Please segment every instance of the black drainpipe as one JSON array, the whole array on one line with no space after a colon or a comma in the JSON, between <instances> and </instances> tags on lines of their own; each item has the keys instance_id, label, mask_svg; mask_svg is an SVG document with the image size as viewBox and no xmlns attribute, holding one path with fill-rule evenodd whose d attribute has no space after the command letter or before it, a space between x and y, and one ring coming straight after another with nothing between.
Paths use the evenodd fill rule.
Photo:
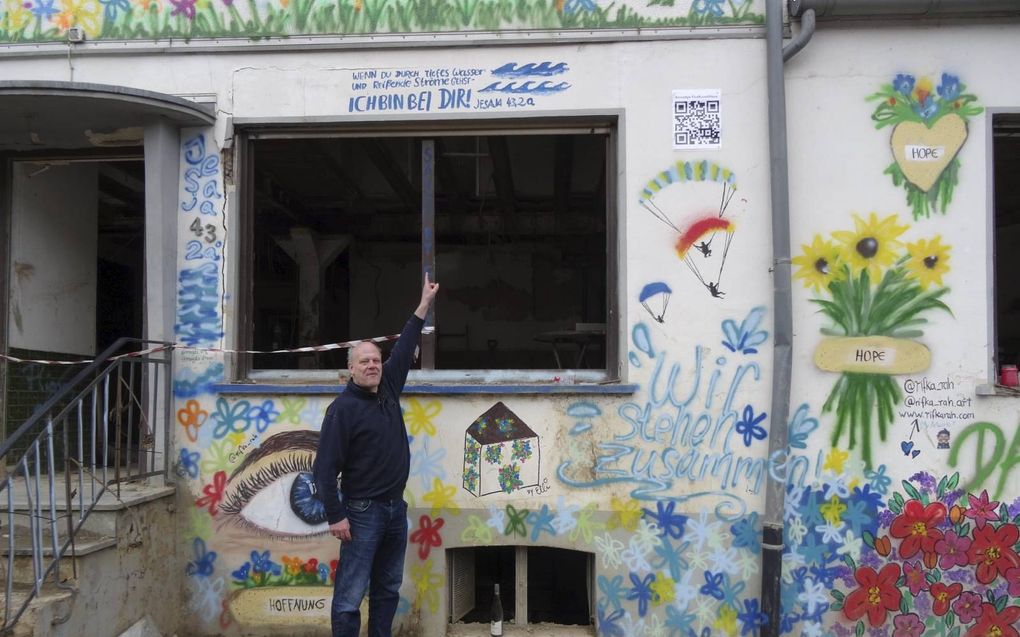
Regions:
<instances>
[{"instance_id":1,"label":"black drainpipe","mask_svg":"<svg viewBox=\"0 0 1020 637\"><path fill-rule=\"evenodd\" d=\"M806 11L800 33L784 50L783 43L783 0L766 0L768 113L770 159L774 305L772 398L770 416L769 457L776 452L787 453L787 424L789 419L792 358L792 304L791 291L789 189L784 71L784 61L790 59L808 43L814 31L814 10ZM778 637L780 633L781 606L780 598L783 540L783 519L785 484L770 478L766 481L765 511L763 519L762 574L761 588L762 610L769 619L762 632L763 637Z\"/></svg>"}]
</instances>

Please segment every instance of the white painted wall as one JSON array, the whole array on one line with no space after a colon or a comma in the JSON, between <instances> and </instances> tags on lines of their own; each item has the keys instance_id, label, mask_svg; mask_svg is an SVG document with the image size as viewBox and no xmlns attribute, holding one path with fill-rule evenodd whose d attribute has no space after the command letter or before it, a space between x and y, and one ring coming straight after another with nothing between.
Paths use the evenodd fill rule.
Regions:
<instances>
[{"instance_id":1,"label":"white painted wall","mask_svg":"<svg viewBox=\"0 0 1020 637\"><path fill-rule=\"evenodd\" d=\"M565 462L606 452L598 443L616 440L630 452L603 465L633 479L636 465L668 447L718 456L738 449L750 460L765 460L766 440L745 445L734 432L735 416L749 406L755 415L770 410L771 350L765 342L756 355L729 352L721 335L760 307L765 309L761 329L772 333L769 172L763 40L748 39L611 43L558 46L239 53L187 56L79 57L73 79L183 94L215 93L219 111L247 121L361 121L491 119L606 113L619 115L617 167L621 377L639 387L632 397L500 397L543 438L542 478L550 478L548 492L492 496L493 503L530 509L594 505L606 524L633 493L633 481L573 486L553 472ZM947 214L913 220L903 194L882 172L890 162L889 129L875 130L869 96L900 72L939 80L942 71L958 75L984 107L1020 107L1020 85L1011 65L1020 55L1016 25L944 25L919 27L824 27L787 69L793 254L816 236L853 228L853 214L898 215L907 243L938 234L952 249L946 301L953 313L932 313L919 341L931 350L931 366L896 382L950 379L954 412L971 414L958 424L934 417L911 436L912 417L897 414L885 441L873 441L873 462L885 465L894 485L922 470L936 476L960 470L963 480L989 473L977 489L1005 484L1004 502L1018 497L1017 481L1004 448L980 451L974 437L964 439L954 466L948 450L937 448L936 431L947 426L956 441L975 420L995 423L1007 445L1016 434L1017 397L978 397L978 387L988 382L987 179L989 175L986 114L971 117L968 138L962 149L959 185ZM493 68L507 61L566 61L571 87L522 109L464 107L450 112L347 114L354 69ZM676 162L703 159L725 166L736 174L738 188L728 212L736 227L723 281L724 298L713 300L675 255L676 234L638 203L647 181ZM317 430L328 399L274 393L244 397L205 391L178 398L179 446L207 462L185 487L195 499L213 487L216 470L230 471L252 435L214 435L217 425L245 426L237 413L275 414L255 442L288 430ZM467 545L489 517L488 503L462 489L464 429L498 398L421 396L403 403L418 421L412 452L433 461L442 486L453 487L459 518L448 506L444 547ZM795 281L793 407L803 406L817 428L804 438L808 485L821 474L830 450L834 416L821 410L837 377L817 369L811 359L825 326L808 290ZM311 539L307 548L234 530L218 534L202 528L200 508L182 531L186 543L200 537L221 555L213 579L194 581L192 608L217 599L214 586L229 590L231 573L255 550L326 558L336 545ZM722 149L695 153L674 151L671 144L671 90L719 88L724 103ZM762 491L746 484L724 487L716 480L678 479L668 492L690 516L713 515L735 501L753 513L762 511ZM685 413L722 427L720 439L667 445L653 436L627 435L635 426L629 418L648 408L653 429ZM720 190L711 183L674 185L656 198L667 217L679 224L717 209ZM65 60L48 57L0 67L0 78L68 79ZM643 285L664 280L675 291L663 324L654 322L636 300ZM444 589L433 581L416 590L410 566L404 593L427 600L419 623L432 635L444 625L442 606L429 610L426 594ZM243 292L230 276L225 282L225 342L234 341L236 297ZM431 510L424 499L431 484L414 474L409 485L413 522ZM191 353L185 366L191 378L216 376L219 358ZM701 379L693 398L680 407L665 400L666 378L675 364L677 399ZM216 275L238 264L237 256L227 249L210 257ZM207 615L194 617L196 632L217 633L216 604ZM233 203L217 204L214 219L236 232ZM569 435L580 418L570 410L584 402L591 428L581 436ZM391 333L403 320L393 326L351 322L358 332ZM593 540L542 537L541 542L592 548ZM225 115L217 124L209 149L227 143ZM720 605L707 598L709 619L696 625L712 626ZM622 567L599 562L598 574L627 574ZM677 589L702 586L704 568ZM443 575L443 558L435 557L426 575ZM182 241L195 214L180 214ZM408 312L413 306L417 281L406 286ZM656 605L647 621L664 621L665 609ZM746 595L756 596L757 576L749 574ZM628 541L632 533L615 527L613 540ZM826 617L825 626L846 622L835 612ZM223 175L224 192L233 196L232 176ZM903 442L912 442L918 455L903 454ZM763 421L771 433L788 424ZM204 344L218 344L218 334L205 334ZM500 543L526 542L497 533ZM746 365L747 376L737 381L737 365ZM189 267L184 245L179 267ZM646 333L650 349L634 340ZM413 552L408 564L425 566ZM260 415L246 421L253 432ZM733 527L719 522L717 534ZM725 407L731 386L735 401Z\"/></svg>"},{"instance_id":2,"label":"white painted wall","mask_svg":"<svg viewBox=\"0 0 1020 637\"><path fill-rule=\"evenodd\" d=\"M987 244L992 203L990 199L991 153L987 131L990 121L985 112L969 120L968 136L958 156L961 163L959 184L946 214L934 213L927 219L913 220L902 188L895 187L883 171L893 160L890 150L890 126L877 131L871 116L877 102L865 99L901 72L930 77L937 88L943 71L957 76L982 107L1020 107L1020 84L1002 79L1017 74L1003 65L1020 55L1020 42L1015 25L979 27L823 29L787 67L792 225L792 248L795 255L818 234L853 228L852 214L897 214L901 224L911 227L902 237L907 242L938 235L951 247L951 269L944 280L950 291L944 299L953 314L932 313L922 341L932 352L931 366L926 372L899 379L951 379L956 388L932 398L950 398L965 404L950 411L975 414L961 422L943 418L920 418L924 449L907 463L909 471L943 471L949 452L936 449L936 432L948 427L954 435L975 419L1001 424L1008 438L1016 425L1017 399L977 396L977 388L995 380L988 378L991 337L988 330L993 284L989 277ZM806 310L795 314L794 398L820 407L832 385L832 376L818 371L810 361L823 321L820 315L807 309L811 293L795 281L794 305ZM901 464L904 457L898 443L909 438L907 431L914 417L897 416L895 427L878 460ZM960 458L974 461L972 446Z\"/></svg>"},{"instance_id":3,"label":"white painted wall","mask_svg":"<svg viewBox=\"0 0 1020 637\"><path fill-rule=\"evenodd\" d=\"M11 291L9 341L11 347L62 353L87 355L95 353L97 242L97 169L95 164L46 165L34 163L19 162L14 164L11 227Z\"/></svg>"}]
</instances>

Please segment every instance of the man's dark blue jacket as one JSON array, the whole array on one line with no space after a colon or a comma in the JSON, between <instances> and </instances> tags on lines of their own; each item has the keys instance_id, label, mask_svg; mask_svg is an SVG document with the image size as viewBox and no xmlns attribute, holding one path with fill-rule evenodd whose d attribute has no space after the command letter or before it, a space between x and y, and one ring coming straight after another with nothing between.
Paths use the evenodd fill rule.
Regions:
<instances>
[{"instance_id":1,"label":"man's dark blue jacket","mask_svg":"<svg viewBox=\"0 0 1020 637\"><path fill-rule=\"evenodd\" d=\"M399 402L420 336L424 321L413 315L405 325L383 368L378 393L372 393L349 381L344 390L331 404L323 420L318 449L313 468L317 488L325 508L329 525L347 518L346 505L337 498L337 475L342 474L340 491L344 500L376 498L393 499L402 497L409 473L410 457L407 433Z\"/></svg>"}]
</instances>

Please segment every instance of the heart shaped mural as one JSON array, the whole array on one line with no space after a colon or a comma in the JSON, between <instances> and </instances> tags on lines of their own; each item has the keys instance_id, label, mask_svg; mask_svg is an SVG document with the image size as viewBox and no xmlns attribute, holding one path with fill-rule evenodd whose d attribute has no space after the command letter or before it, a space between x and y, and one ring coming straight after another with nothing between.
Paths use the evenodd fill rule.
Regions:
<instances>
[{"instance_id":1,"label":"heart shaped mural","mask_svg":"<svg viewBox=\"0 0 1020 637\"><path fill-rule=\"evenodd\" d=\"M965 93L965 87L956 76L943 72L940 84L933 90L932 81L926 77L916 80L912 75L900 74L867 99L881 100L872 115L878 129L892 125L891 146L894 162L884 171L892 177L894 185L904 188L915 220L929 215L936 210L945 214L958 181L959 163L958 155L967 137L967 120L983 111L982 107L976 105L976 96Z\"/></svg>"},{"instance_id":2,"label":"heart shaped mural","mask_svg":"<svg viewBox=\"0 0 1020 637\"><path fill-rule=\"evenodd\" d=\"M950 113L930 127L916 122L904 122L897 125L893 130L891 141L893 155L906 180L924 192L930 191L949 165L955 159L967 136L967 129L965 121L954 113Z\"/></svg>"}]
</instances>

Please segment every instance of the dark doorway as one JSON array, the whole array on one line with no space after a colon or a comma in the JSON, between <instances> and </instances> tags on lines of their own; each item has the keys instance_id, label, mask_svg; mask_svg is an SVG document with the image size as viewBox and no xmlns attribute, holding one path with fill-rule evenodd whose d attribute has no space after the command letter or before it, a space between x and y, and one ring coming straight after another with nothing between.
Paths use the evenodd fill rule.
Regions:
<instances>
[{"instance_id":1,"label":"dark doorway","mask_svg":"<svg viewBox=\"0 0 1020 637\"><path fill-rule=\"evenodd\" d=\"M9 263L2 264L12 273L6 306L8 327L5 342L9 354L18 358L50 360L79 360L91 358L122 337L140 338L143 334L145 205L144 162L138 157L72 158L19 160L12 162ZM6 393L6 432L12 432L81 368L18 363L7 366Z\"/></svg>"},{"instance_id":2,"label":"dark doorway","mask_svg":"<svg viewBox=\"0 0 1020 637\"><path fill-rule=\"evenodd\" d=\"M97 301L96 305L97 319L96 351L100 353L120 337L141 338L143 334L145 214L144 161L100 162L98 173L98 236Z\"/></svg>"}]
</instances>

